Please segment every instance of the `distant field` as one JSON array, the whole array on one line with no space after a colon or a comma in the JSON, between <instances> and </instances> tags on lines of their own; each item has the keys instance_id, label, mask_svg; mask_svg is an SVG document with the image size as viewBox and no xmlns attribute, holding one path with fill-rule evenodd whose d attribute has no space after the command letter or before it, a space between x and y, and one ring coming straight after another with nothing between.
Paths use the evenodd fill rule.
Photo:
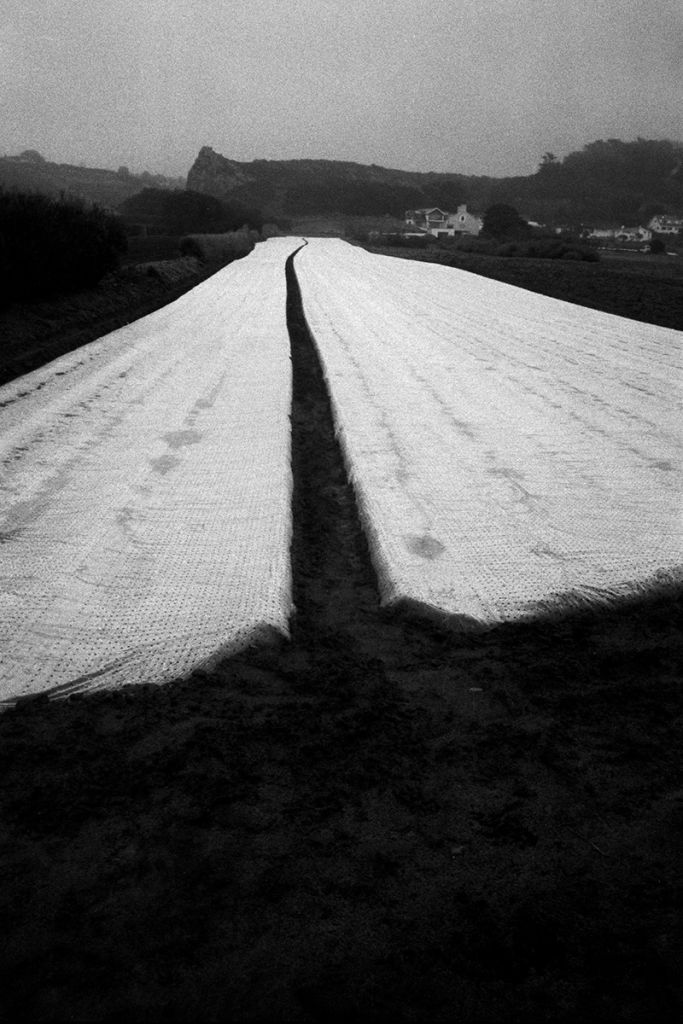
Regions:
<instances>
[{"instance_id":1,"label":"distant field","mask_svg":"<svg viewBox=\"0 0 683 1024\"><path fill-rule=\"evenodd\" d=\"M369 251L379 254L446 265L518 286L548 296L644 322L679 330L683 330L683 258L640 254L627 255L623 253L605 256L600 263L583 263L568 261L493 256L457 252L413 250L396 247L368 247Z\"/></svg>"}]
</instances>

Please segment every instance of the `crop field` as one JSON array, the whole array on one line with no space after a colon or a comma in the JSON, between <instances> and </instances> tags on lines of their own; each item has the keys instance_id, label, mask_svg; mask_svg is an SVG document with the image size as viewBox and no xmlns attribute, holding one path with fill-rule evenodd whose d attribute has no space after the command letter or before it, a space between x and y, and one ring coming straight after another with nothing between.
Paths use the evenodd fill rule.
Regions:
<instances>
[{"instance_id":1,"label":"crop field","mask_svg":"<svg viewBox=\"0 0 683 1024\"><path fill-rule=\"evenodd\" d=\"M0 697L16 698L44 690L66 694L95 686L171 679L252 641L255 635L289 631L290 595L291 475L289 465L289 417L291 390L285 310L284 260L299 243L279 240L263 247L258 259L239 262L163 310L68 355L0 389L3 478L2 623L0 635Z\"/></svg>"},{"instance_id":2,"label":"crop field","mask_svg":"<svg viewBox=\"0 0 683 1024\"><path fill-rule=\"evenodd\" d=\"M601 254L601 262L595 263L521 257L509 258L457 251L425 251L386 247L378 248L372 247L370 251L407 259L438 263L510 284L541 294L632 319L683 331L683 261L680 257L637 254Z\"/></svg>"},{"instance_id":3,"label":"crop field","mask_svg":"<svg viewBox=\"0 0 683 1024\"><path fill-rule=\"evenodd\" d=\"M272 239L163 309L0 388L2 695L8 705L0 715L0 911L5 922L0 1009L8 1019L527 1021L678 1021L683 1011L680 859L683 845L681 531L680 332L582 308L453 269L374 256L334 239Z\"/></svg>"},{"instance_id":4,"label":"crop field","mask_svg":"<svg viewBox=\"0 0 683 1024\"><path fill-rule=\"evenodd\" d=\"M680 524L681 400L682 359L676 332L611 317L458 271L406 261L377 259L338 241L313 240L297 258L306 317L321 354L342 443L372 546L385 602L405 601L454 615L461 623L485 624L632 595L654 584L680 581L683 547Z\"/></svg>"}]
</instances>

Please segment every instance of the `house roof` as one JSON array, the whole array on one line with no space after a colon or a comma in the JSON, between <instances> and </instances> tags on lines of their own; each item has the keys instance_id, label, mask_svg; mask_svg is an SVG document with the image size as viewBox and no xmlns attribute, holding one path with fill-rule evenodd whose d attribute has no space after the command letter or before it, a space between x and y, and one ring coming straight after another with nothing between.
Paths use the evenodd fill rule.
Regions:
<instances>
[{"instance_id":1,"label":"house roof","mask_svg":"<svg viewBox=\"0 0 683 1024\"><path fill-rule=\"evenodd\" d=\"M430 208L420 208L411 212L427 215L435 213L443 214L447 217L449 212L437 207L432 207Z\"/></svg>"}]
</instances>

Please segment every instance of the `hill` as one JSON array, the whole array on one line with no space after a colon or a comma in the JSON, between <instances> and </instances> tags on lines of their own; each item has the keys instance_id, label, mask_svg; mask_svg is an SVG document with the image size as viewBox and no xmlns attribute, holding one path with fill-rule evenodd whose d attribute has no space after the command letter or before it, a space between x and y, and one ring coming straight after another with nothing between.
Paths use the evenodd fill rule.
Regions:
<instances>
[{"instance_id":1,"label":"hill","mask_svg":"<svg viewBox=\"0 0 683 1024\"><path fill-rule=\"evenodd\" d=\"M138 193L145 188L184 189L185 181L181 178L171 178L146 172L138 175L130 173L125 166L116 171L108 169L91 168L47 161L36 151L28 150L19 155L0 157L0 187L26 192L37 192L48 195L66 194L80 197L86 201L114 211L129 197Z\"/></svg>"},{"instance_id":2,"label":"hill","mask_svg":"<svg viewBox=\"0 0 683 1024\"><path fill-rule=\"evenodd\" d=\"M683 142L639 139L632 143L613 139L595 141L560 161L548 152L534 175L500 178L428 172L412 172L342 161L306 160L238 162L225 157L206 146L201 149L189 173L187 188L262 208L270 216L344 215L349 216L403 216L405 209L433 205L451 209L463 202L480 211L495 203L508 203L520 209L527 218L544 222L575 224L596 221L638 222L657 212L677 213L683 210Z\"/></svg>"},{"instance_id":3,"label":"hill","mask_svg":"<svg viewBox=\"0 0 683 1024\"><path fill-rule=\"evenodd\" d=\"M188 175L188 188L259 207L272 215L297 216L334 215L369 216L389 214L401 217L407 208L424 205L455 206L462 201L475 182L479 191L485 191L491 179L471 178L463 175L412 172L342 161L319 160L255 161L243 163L227 159L209 147L203 146Z\"/></svg>"},{"instance_id":4,"label":"hill","mask_svg":"<svg viewBox=\"0 0 683 1024\"><path fill-rule=\"evenodd\" d=\"M29 149L18 156L0 156L0 187L58 195L61 191L117 211L126 199L146 189L187 189L261 209L268 220L280 217L347 217L386 216L402 217L406 209L434 205L453 210L461 202L480 212L495 203L507 203L519 209L529 219L553 224L639 223L659 212L683 215L683 142L638 139L630 143L615 139L595 141L559 160L547 152L533 175L498 178L451 173L415 172L342 161L320 160L256 160L245 163L228 159L207 146L201 149L186 180L148 173L132 174L124 166L115 171L48 162L37 152Z\"/></svg>"}]
</instances>

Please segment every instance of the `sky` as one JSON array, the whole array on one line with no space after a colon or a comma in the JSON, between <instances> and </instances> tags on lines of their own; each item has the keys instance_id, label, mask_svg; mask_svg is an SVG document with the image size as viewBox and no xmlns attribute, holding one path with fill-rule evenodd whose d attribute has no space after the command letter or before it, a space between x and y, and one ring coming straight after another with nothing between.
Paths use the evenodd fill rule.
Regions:
<instances>
[{"instance_id":1,"label":"sky","mask_svg":"<svg viewBox=\"0 0 683 1024\"><path fill-rule=\"evenodd\" d=\"M204 144L233 160L313 158L354 161L404 169L498 176L533 173L546 150L561 157L599 138L683 139L683 0L0 0L0 155L34 148L53 161L185 176Z\"/></svg>"}]
</instances>

